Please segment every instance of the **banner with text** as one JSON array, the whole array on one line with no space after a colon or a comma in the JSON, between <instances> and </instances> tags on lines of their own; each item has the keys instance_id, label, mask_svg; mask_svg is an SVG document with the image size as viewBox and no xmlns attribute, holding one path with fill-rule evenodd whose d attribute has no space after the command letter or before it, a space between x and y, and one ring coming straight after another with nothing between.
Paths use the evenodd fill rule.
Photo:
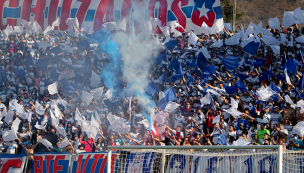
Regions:
<instances>
[{"instance_id":1,"label":"banner with text","mask_svg":"<svg viewBox=\"0 0 304 173\"><path fill-rule=\"evenodd\" d=\"M0 173L13 173L22 172L26 166L27 156L26 154L18 154L14 155L10 154L9 155L1 154L0 157Z\"/></svg>"},{"instance_id":2,"label":"banner with text","mask_svg":"<svg viewBox=\"0 0 304 173\"><path fill-rule=\"evenodd\" d=\"M105 152L103 153L80 153L75 156L72 156L72 165L70 173L95 173L106 173L107 171L107 153ZM116 170L117 170L118 166L118 162L116 162L116 155L114 154L112 154L111 161L111 167L112 171L110 172L118 172L113 170L115 166Z\"/></svg>"},{"instance_id":3,"label":"banner with text","mask_svg":"<svg viewBox=\"0 0 304 173\"><path fill-rule=\"evenodd\" d=\"M34 154L34 159L32 169L32 173L67 173L69 170L71 155L70 153L44 153L42 154Z\"/></svg>"},{"instance_id":4,"label":"banner with text","mask_svg":"<svg viewBox=\"0 0 304 173\"><path fill-rule=\"evenodd\" d=\"M222 13L220 5L220 0L146 0L148 1L140 0L0 0L0 27L5 29L6 25L17 26L21 26L21 19L32 22L37 21L41 28L43 30L49 26L58 18L60 30L67 30L69 26L64 22L69 18L78 18L80 28L91 26L95 31L102 29L104 22L114 22L118 25L126 18L126 28L128 32L135 26L136 32L140 31L141 26L147 27L147 24L142 21L154 20L153 31L159 33L161 32L159 26L169 26L170 21L176 21L184 28L189 31L191 28L197 34L202 33L202 25L204 29L208 28L214 31L221 30L223 26ZM177 30L182 31L182 28L177 28ZM213 28L220 25L220 28Z\"/></svg>"}]
</instances>

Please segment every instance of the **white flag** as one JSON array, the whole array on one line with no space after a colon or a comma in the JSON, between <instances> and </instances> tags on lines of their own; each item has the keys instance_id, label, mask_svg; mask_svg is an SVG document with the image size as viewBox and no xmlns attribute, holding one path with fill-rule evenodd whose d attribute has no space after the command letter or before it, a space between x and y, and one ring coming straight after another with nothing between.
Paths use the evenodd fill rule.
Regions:
<instances>
[{"instance_id":1,"label":"white flag","mask_svg":"<svg viewBox=\"0 0 304 173\"><path fill-rule=\"evenodd\" d=\"M91 86L95 87L99 87L99 84L101 80L100 76L97 74L92 70L92 74L90 87Z\"/></svg>"},{"instance_id":2,"label":"white flag","mask_svg":"<svg viewBox=\"0 0 304 173\"><path fill-rule=\"evenodd\" d=\"M188 41L188 43L192 45L196 45L198 38L191 30L190 35Z\"/></svg>"},{"instance_id":3,"label":"white flag","mask_svg":"<svg viewBox=\"0 0 304 173\"><path fill-rule=\"evenodd\" d=\"M175 102L169 101L165 108L164 112L172 112L180 106L179 104Z\"/></svg>"},{"instance_id":4,"label":"white flag","mask_svg":"<svg viewBox=\"0 0 304 173\"><path fill-rule=\"evenodd\" d=\"M11 108L7 113L7 114L4 119L4 121L8 124L10 124L12 122L14 114L14 112Z\"/></svg>"},{"instance_id":5,"label":"white flag","mask_svg":"<svg viewBox=\"0 0 304 173\"><path fill-rule=\"evenodd\" d=\"M12 126L12 131L13 129L16 134L18 129L19 129L19 125L21 121L19 118L17 118L13 121Z\"/></svg>"},{"instance_id":6,"label":"white flag","mask_svg":"<svg viewBox=\"0 0 304 173\"><path fill-rule=\"evenodd\" d=\"M54 28L50 27L52 26L48 26L43 32L44 36L45 35Z\"/></svg>"},{"instance_id":7,"label":"white flag","mask_svg":"<svg viewBox=\"0 0 304 173\"><path fill-rule=\"evenodd\" d=\"M59 146L59 148L63 148L69 145L70 145L70 143L67 137L65 137L63 141L62 140Z\"/></svg>"},{"instance_id":8,"label":"white flag","mask_svg":"<svg viewBox=\"0 0 304 173\"><path fill-rule=\"evenodd\" d=\"M93 98L93 96L89 93L85 91L82 91L82 97L81 95L82 101L89 103L87 104L91 104L90 103Z\"/></svg>"},{"instance_id":9,"label":"white flag","mask_svg":"<svg viewBox=\"0 0 304 173\"><path fill-rule=\"evenodd\" d=\"M73 26L77 28L79 28L79 23L77 17L75 18L69 18L65 20L67 21L65 21L68 26Z\"/></svg>"},{"instance_id":10,"label":"white flag","mask_svg":"<svg viewBox=\"0 0 304 173\"><path fill-rule=\"evenodd\" d=\"M46 50L46 48L52 46L47 42L39 41L41 42L38 42L40 48L43 48L41 49Z\"/></svg>"},{"instance_id":11,"label":"white flag","mask_svg":"<svg viewBox=\"0 0 304 173\"><path fill-rule=\"evenodd\" d=\"M17 136L14 130L13 129L11 130L7 130L2 132L3 140L3 141L7 142L8 141L13 141L17 139Z\"/></svg>"},{"instance_id":12,"label":"white flag","mask_svg":"<svg viewBox=\"0 0 304 173\"><path fill-rule=\"evenodd\" d=\"M52 29L53 31L55 26L59 26L60 20L59 22L59 17L57 17L57 18L52 24Z\"/></svg>"},{"instance_id":13,"label":"white flag","mask_svg":"<svg viewBox=\"0 0 304 173\"><path fill-rule=\"evenodd\" d=\"M35 111L40 115L44 115L45 111L45 107L44 109L43 107L37 100L35 103Z\"/></svg>"},{"instance_id":14,"label":"white flag","mask_svg":"<svg viewBox=\"0 0 304 173\"><path fill-rule=\"evenodd\" d=\"M51 143L46 139L39 139L40 142L48 148L54 149L53 148L53 147Z\"/></svg>"},{"instance_id":15,"label":"white flag","mask_svg":"<svg viewBox=\"0 0 304 173\"><path fill-rule=\"evenodd\" d=\"M102 95L104 87L99 87L101 88L97 88L93 90L90 90L91 93L95 100L99 100Z\"/></svg>"},{"instance_id":16,"label":"white flag","mask_svg":"<svg viewBox=\"0 0 304 173\"><path fill-rule=\"evenodd\" d=\"M124 31L126 31L126 19L124 18L121 22L118 27L120 27L118 28Z\"/></svg>"},{"instance_id":17,"label":"white flag","mask_svg":"<svg viewBox=\"0 0 304 173\"><path fill-rule=\"evenodd\" d=\"M49 85L48 88L49 94L53 95L54 94L58 93L57 84L55 81L54 83Z\"/></svg>"},{"instance_id":18,"label":"white flag","mask_svg":"<svg viewBox=\"0 0 304 173\"><path fill-rule=\"evenodd\" d=\"M287 67L286 69L285 67L284 72L286 80L286 81L290 86L291 84L290 78L287 71Z\"/></svg>"},{"instance_id":19,"label":"white flag","mask_svg":"<svg viewBox=\"0 0 304 173\"><path fill-rule=\"evenodd\" d=\"M14 32L17 33L22 34L23 31L23 27L21 26L14 26Z\"/></svg>"},{"instance_id":20,"label":"white flag","mask_svg":"<svg viewBox=\"0 0 304 173\"><path fill-rule=\"evenodd\" d=\"M38 122L36 122L35 127L37 129L39 129L43 131L46 127L46 123L44 126L43 124L41 125L38 124Z\"/></svg>"}]
</instances>

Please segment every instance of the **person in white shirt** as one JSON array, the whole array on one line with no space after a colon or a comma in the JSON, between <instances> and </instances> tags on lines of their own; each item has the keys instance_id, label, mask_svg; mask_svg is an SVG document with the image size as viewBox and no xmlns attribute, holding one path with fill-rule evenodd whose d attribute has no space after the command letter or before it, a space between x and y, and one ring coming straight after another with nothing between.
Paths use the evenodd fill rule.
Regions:
<instances>
[{"instance_id":1,"label":"person in white shirt","mask_svg":"<svg viewBox=\"0 0 304 173\"><path fill-rule=\"evenodd\" d=\"M174 129L175 128L178 126L181 126L182 127L186 121L184 116L183 116L179 110L178 109L178 113L175 117Z\"/></svg>"},{"instance_id":2,"label":"person in white shirt","mask_svg":"<svg viewBox=\"0 0 304 173\"><path fill-rule=\"evenodd\" d=\"M218 125L214 125L214 127L213 132L209 135L213 137L213 144L217 145L219 142L218 141L222 134L222 130L220 129Z\"/></svg>"},{"instance_id":3,"label":"person in white shirt","mask_svg":"<svg viewBox=\"0 0 304 173\"><path fill-rule=\"evenodd\" d=\"M275 106L274 109L274 113L271 114L270 119L271 125L271 129L273 129L274 125L276 124L278 125L282 120L283 122L283 117L281 113L279 113L279 109L278 106Z\"/></svg>"}]
</instances>

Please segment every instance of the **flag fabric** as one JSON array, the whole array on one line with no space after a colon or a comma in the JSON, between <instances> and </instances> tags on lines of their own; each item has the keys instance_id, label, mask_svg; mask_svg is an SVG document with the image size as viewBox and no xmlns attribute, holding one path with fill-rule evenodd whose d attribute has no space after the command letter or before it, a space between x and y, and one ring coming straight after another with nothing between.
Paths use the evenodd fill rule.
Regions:
<instances>
[{"instance_id":1,"label":"flag fabric","mask_svg":"<svg viewBox=\"0 0 304 173\"><path fill-rule=\"evenodd\" d=\"M239 80L239 82L238 80L236 84L237 86L242 92L246 92L248 90L245 85L244 85L242 81Z\"/></svg>"},{"instance_id":2,"label":"flag fabric","mask_svg":"<svg viewBox=\"0 0 304 173\"><path fill-rule=\"evenodd\" d=\"M286 81L290 86L291 84L291 83L289 75L287 71L287 68L285 68L284 71Z\"/></svg>"},{"instance_id":3,"label":"flag fabric","mask_svg":"<svg viewBox=\"0 0 304 173\"><path fill-rule=\"evenodd\" d=\"M224 85L224 87L227 93L229 94L238 93L238 86L237 85L229 86Z\"/></svg>"},{"instance_id":4,"label":"flag fabric","mask_svg":"<svg viewBox=\"0 0 304 173\"><path fill-rule=\"evenodd\" d=\"M250 75L240 74L242 73L238 73L236 74L240 79L242 81L250 77Z\"/></svg>"},{"instance_id":5,"label":"flag fabric","mask_svg":"<svg viewBox=\"0 0 304 173\"><path fill-rule=\"evenodd\" d=\"M60 22L60 18L58 16L57 19L52 23L52 27L53 31L55 26L59 26Z\"/></svg>"},{"instance_id":6,"label":"flag fabric","mask_svg":"<svg viewBox=\"0 0 304 173\"><path fill-rule=\"evenodd\" d=\"M53 147L51 143L46 139L38 139L43 145L51 149L53 149Z\"/></svg>"},{"instance_id":7,"label":"flag fabric","mask_svg":"<svg viewBox=\"0 0 304 173\"><path fill-rule=\"evenodd\" d=\"M259 47L260 46L260 42L258 38L256 36L255 39L252 37L247 40L242 42L241 45L243 47L243 51L244 51L252 55L254 55Z\"/></svg>"},{"instance_id":8,"label":"flag fabric","mask_svg":"<svg viewBox=\"0 0 304 173\"><path fill-rule=\"evenodd\" d=\"M274 91L269 87L266 88L262 86L256 93L262 101L267 101L271 96L276 94L276 92Z\"/></svg>"},{"instance_id":9,"label":"flag fabric","mask_svg":"<svg viewBox=\"0 0 304 173\"><path fill-rule=\"evenodd\" d=\"M160 91L160 90L157 85L156 83L152 82L150 83L149 84L147 88L145 93L150 96L153 97L156 93Z\"/></svg>"},{"instance_id":10,"label":"flag fabric","mask_svg":"<svg viewBox=\"0 0 304 173\"><path fill-rule=\"evenodd\" d=\"M296 63L294 58L289 58L285 64L284 63L284 68L286 68L291 72L294 74L296 74L297 68L298 65Z\"/></svg>"},{"instance_id":11,"label":"flag fabric","mask_svg":"<svg viewBox=\"0 0 304 173\"><path fill-rule=\"evenodd\" d=\"M192 31L190 31L189 40L188 38L188 43L192 45L196 45L198 38Z\"/></svg>"},{"instance_id":12,"label":"flag fabric","mask_svg":"<svg viewBox=\"0 0 304 173\"><path fill-rule=\"evenodd\" d=\"M98 88L91 90L90 91L95 100L99 100L103 93L103 91L104 87L99 87L101 88Z\"/></svg>"},{"instance_id":13,"label":"flag fabric","mask_svg":"<svg viewBox=\"0 0 304 173\"><path fill-rule=\"evenodd\" d=\"M173 69L177 70L179 67L179 63L177 59L178 58L174 58L174 59L170 61L170 63L168 67L168 69Z\"/></svg>"},{"instance_id":14,"label":"flag fabric","mask_svg":"<svg viewBox=\"0 0 304 173\"><path fill-rule=\"evenodd\" d=\"M186 64L188 66L189 66L197 68L198 67L194 60L195 59L191 59L187 61Z\"/></svg>"},{"instance_id":15,"label":"flag fabric","mask_svg":"<svg viewBox=\"0 0 304 173\"><path fill-rule=\"evenodd\" d=\"M271 70L272 72L271 66L268 70L263 73L262 77L259 78L260 81L265 80L270 80L271 76Z\"/></svg>"},{"instance_id":16,"label":"flag fabric","mask_svg":"<svg viewBox=\"0 0 304 173\"><path fill-rule=\"evenodd\" d=\"M239 65L238 57L236 56L228 56L230 57L222 58L221 57L222 62L227 70L232 70L238 67Z\"/></svg>"},{"instance_id":17,"label":"flag fabric","mask_svg":"<svg viewBox=\"0 0 304 173\"><path fill-rule=\"evenodd\" d=\"M99 87L99 84L101 80L100 76L93 71L92 72L91 81L90 86L97 87Z\"/></svg>"},{"instance_id":18,"label":"flag fabric","mask_svg":"<svg viewBox=\"0 0 304 173\"><path fill-rule=\"evenodd\" d=\"M201 30L202 29L204 34L214 34L219 32L223 30L224 26L224 24L222 14L222 10L220 6L220 0L211 0L213 1L207 0L202 0L204 1L198 0L194 0L194 6L191 18L194 24L198 26L201 26Z\"/></svg>"},{"instance_id":19,"label":"flag fabric","mask_svg":"<svg viewBox=\"0 0 304 173\"><path fill-rule=\"evenodd\" d=\"M215 66L206 66L206 69L212 74L216 74L214 75L218 74L216 72Z\"/></svg>"},{"instance_id":20,"label":"flag fabric","mask_svg":"<svg viewBox=\"0 0 304 173\"><path fill-rule=\"evenodd\" d=\"M70 145L70 143L67 137L65 137L63 141L62 140L59 146L59 148L63 148L69 145Z\"/></svg>"},{"instance_id":21,"label":"flag fabric","mask_svg":"<svg viewBox=\"0 0 304 173\"><path fill-rule=\"evenodd\" d=\"M57 94L58 93L57 84L55 81L54 83L53 83L49 85L48 86L47 88L49 92L49 94L54 95L52 94Z\"/></svg>"},{"instance_id":22,"label":"flag fabric","mask_svg":"<svg viewBox=\"0 0 304 173\"><path fill-rule=\"evenodd\" d=\"M164 112L172 112L180 106L179 104L175 102L169 101L165 108Z\"/></svg>"},{"instance_id":23,"label":"flag fabric","mask_svg":"<svg viewBox=\"0 0 304 173\"><path fill-rule=\"evenodd\" d=\"M281 91L281 89L276 86L272 81L269 87L274 91L277 93L280 93Z\"/></svg>"},{"instance_id":24,"label":"flag fabric","mask_svg":"<svg viewBox=\"0 0 304 173\"><path fill-rule=\"evenodd\" d=\"M76 26L74 27L79 28L79 23L77 17L73 18L70 18L66 19L65 23L69 26Z\"/></svg>"},{"instance_id":25,"label":"flag fabric","mask_svg":"<svg viewBox=\"0 0 304 173\"><path fill-rule=\"evenodd\" d=\"M254 68L257 68L266 64L266 59L256 58L254 58Z\"/></svg>"},{"instance_id":26,"label":"flag fabric","mask_svg":"<svg viewBox=\"0 0 304 173\"><path fill-rule=\"evenodd\" d=\"M268 21L269 25L269 28L274 29L280 30L280 22L278 18L270 18Z\"/></svg>"},{"instance_id":27,"label":"flag fabric","mask_svg":"<svg viewBox=\"0 0 304 173\"><path fill-rule=\"evenodd\" d=\"M170 101L176 101L177 99L174 88L173 86L172 88L168 89L164 92L164 96L161 100L160 99L158 103L158 107L160 110L164 110L166 106L169 102Z\"/></svg>"},{"instance_id":28,"label":"flag fabric","mask_svg":"<svg viewBox=\"0 0 304 173\"><path fill-rule=\"evenodd\" d=\"M91 101L94 97L89 93L85 91L82 91L82 93L81 97L82 101L87 102L85 103L90 104Z\"/></svg>"},{"instance_id":29,"label":"flag fabric","mask_svg":"<svg viewBox=\"0 0 304 173\"><path fill-rule=\"evenodd\" d=\"M164 74L159 77L159 84L161 84L161 85L165 83L166 81L167 76L167 72L164 73Z\"/></svg>"}]
</instances>

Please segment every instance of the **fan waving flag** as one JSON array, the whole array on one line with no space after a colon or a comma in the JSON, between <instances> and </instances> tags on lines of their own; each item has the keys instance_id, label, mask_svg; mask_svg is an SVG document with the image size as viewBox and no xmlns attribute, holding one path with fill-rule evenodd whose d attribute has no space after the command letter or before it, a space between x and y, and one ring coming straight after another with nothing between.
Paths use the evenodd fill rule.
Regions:
<instances>
[{"instance_id":1,"label":"fan waving flag","mask_svg":"<svg viewBox=\"0 0 304 173\"><path fill-rule=\"evenodd\" d=\"M222 10L220 6L220 0L194 0L194 7L193 12L191 18L193 24L201 27L206 31L207 29L207 34L212 34L217 33L223 30L224 26L222 14ZM195 29L194 30L195 33L198 34Z\"/></svg>"}]
</instances>

